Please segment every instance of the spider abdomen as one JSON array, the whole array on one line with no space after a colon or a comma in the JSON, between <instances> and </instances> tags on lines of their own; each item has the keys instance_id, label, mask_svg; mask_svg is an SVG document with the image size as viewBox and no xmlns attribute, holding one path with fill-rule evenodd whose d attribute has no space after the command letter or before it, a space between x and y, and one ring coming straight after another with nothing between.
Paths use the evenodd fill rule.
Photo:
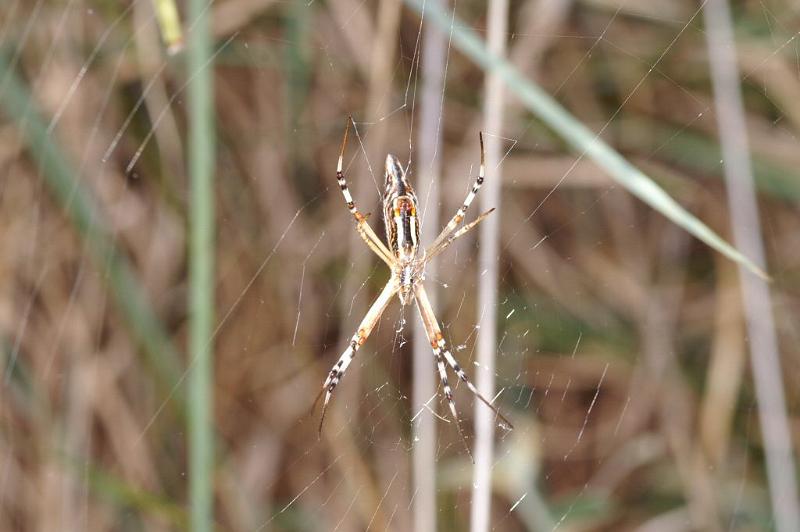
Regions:
<instances>
[{"instance_id":1,"label":"spider abdomen","mask_svg":"<svg viewBox=\"0 0 800 532\"><path fill-rule=\"evenodd\" d=\"M396 259L403 262L415 260L419 244L419 221L417 215L417 198L404 170L398 159L390 153L386 160L386 186L383 198L384 218L386 229L386 236L389 247Z\"/></svg>"},{"instance_id":2,"label":"spider abdomen","mask_svg":"<svg viewBox=\"0 0 800 532\"><path fill-rule=\"evenodd\" d=\"M387 225L387 239L390 248L398 260L411 260L415 258L418 247L419 229L415 201L407 196L401 196L390 203L385 213L389 221Z\"/></svg>"}]
</instances>

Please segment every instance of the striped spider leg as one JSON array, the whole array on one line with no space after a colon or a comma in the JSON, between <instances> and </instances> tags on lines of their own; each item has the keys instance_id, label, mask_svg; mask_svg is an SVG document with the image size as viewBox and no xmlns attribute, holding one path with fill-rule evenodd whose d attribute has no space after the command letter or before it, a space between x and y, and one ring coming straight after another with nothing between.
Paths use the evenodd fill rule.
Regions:
<instances>
[{"instance_id":1,"label":"striped spider leg","mask_svg":"<svg viewBox=\"0 0 800 532\"><path fill-rule=\"evenodd\" d=\"M425 258L426 263L442 252L454 241L468 232L475 227L495 210L495 208L491 208L482 214L473 221L459 229L446 238L441 241L438 245L429 247L426 251Z\"/></svg>"},{"instance_id":2,"label":"striped spider leg","mask_svg":"<svg viewBox=\"0 0 800 532\"><path fill-rule=\"evenodd\" d=\"M425 263L440 253L456 239L473 228L490 214L494 209L485 212L472 222L456 230L482 184L484 177L484 156L482 135L480 136L481 150L481 163L479 175L463 204L425 253L419 257L419 237L420 227L417 212L418 201L415 193L399 160L392 154L387 155L385 166L385 189L382 199L387 245L381 241L356 207L348 188L342 169L343 157L351 118L348 119L337 167L337 180L348 208L355 218L357 231L365 242L390 268L391 276L381 293L369 309L347 347L329 373L317 398L324 397L319 429L321 433L325 412L334 391L360 347L367 339L396 293L403 306L415 301L432 348L443 390L460 436L468 453L472 457L462 430L447 377L446 364L479 400L491 408L509 429L514 427L486 398L481 395L448 349L423 285Z\"/></svg>"},{"instance_id":3,"label":"striped spider leg","mask_svg":"<svg viewBox=\"0 0 800 532\"><path fill-rule=\"evenodd\" d=\"M392 254L386 247L366 220L369 215L362 215L357 208L349 190L343 171L343 157L346 146L349 127L353 117L348 117L340 153L338 158L336 175L338 184L344 197L347 207L355 219L357 231L366 244L391 268L394 266L394 260Z\"/></svg>"},{"instance_id":4,"label":"striped spider leg","mask_svg":"<svg viewBox=\"0 0 800 532\"><path fill-rule=\"evenodd\" d=\"M509 430L513 429L512 423L487 399L479 392L465 372L455 359L447 345L423 285L419 283L414 286L414 292L418 310L430 342L437 366L443 390L451 412L468 453L473 457L465 441L456 410L451 389L449 385L444 364L445 360L460 380L464 382L473 395L491 409L502 422L503 426Z\"/></svg>"},{"instance_id":5,"label":"striped spider leg","mask_svg":"<svg viewBox=\"0 0 800 532\"><path fill-rule=\"evenodd\" d=\"M445 241L463 219L469 207L483 184L485 173L485 157L482 133L479 133L480 149L480 161L479 174L471 189L462 205L430 246L429 251L435 249ZM478 222L487 216L491 210L483 214L472 226L477 225Z\"/></svg>"},{"instance_id":6,"label":"striped spider leg","mask_svg":"<svg viewBox=\"0 0 800 532\"><path fill-rule=\"evenodd\" d=\"M364 344L379 320L381 315L398 291L398 285L394 279L390 279L379 296L372 305L359 325L357 331L352 337L348 346L330 371L317 398L316 403L324 391L325 395L319 427L319 432L321 433L327 407L334 390L348 368L360 346Z\"/></svg>"}]
</instances>

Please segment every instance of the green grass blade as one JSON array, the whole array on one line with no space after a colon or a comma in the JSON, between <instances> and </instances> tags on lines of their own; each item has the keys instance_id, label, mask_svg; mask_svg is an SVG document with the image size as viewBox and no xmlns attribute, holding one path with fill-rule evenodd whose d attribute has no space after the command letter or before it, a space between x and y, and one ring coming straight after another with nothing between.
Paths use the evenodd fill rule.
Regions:
<instances>
[{"instance_id":1,"label":"green grass blade","mask_svg":"<svg viewBox=\"0 0 800 532\"><path fill-rule=\"evenodd\" d=\"M154 7L162 39L167 48L168 53L173 54L177 53L183 46L183 34L178 13L178 10L174 0L152 0Z\"/></svg>"},{"instance_id":2,"label":"green grass blade","mask_svg":"<svg viewBox=\"0 0 800 532\"><path fill-rule=\"evenodd\" d=\"M190 361L189 366L189 405L190 515L191 529L196 532L210 532L213 528L213 422L212 418L213 392L213 352L214 284L213 280L214 238L214 210L213 177L215 164L214 147L213 67L210 63L212 54L212 41L206 0L192 0L189 5L189 19L195 22L188 36L188 67L192 80L188 87L189 115L189 137L188 150L191 191L190 195L189 308Z\"/></svg>"},{"instance_id":3,"label":"green grass blade","mask_svg":"<svg viewBox=\"0 0 800 532\"><path fill-rule=\"evenodd\" d=\"M574 150L587 156L608 172L610 176L633 194L706 244L765 279L769 278L765 272L701 221L687 211L675 201L655 182L600 139L541 88L526 78L508 61L489 52L483 41L459 19L452 20L451 16L435 3L426 3L422 0L405 0L408 4L421 13L429 20L441 27L445 31L451 31L453 45L487 72L496 72L504 81L507 87L534 113L546 124L570 144Z\"/></svg>"},{"instance_id":4,"label":"green grass blade","mask_svg":"<svg viewBox=\"0 0 800 532\"><path fill-rule=\"evenodd\" d=\"M84 240L113 295L115 302L135 340L142 348L163 389L171 390L180 377L179 357L164 328L146 299L145 292L126 257L117 250L113 238L106 229L109 225L103 218L93 197L80 183L76 172L68 159L47 130L47 126L31 98L28 88L15 72L11 71L8 59L4 54L0 54L0 75L5 77L5 89L0 100L0 106L6 115L17 124L30 153L38 164L45 182Z\"/></svg>"}]
</instances>

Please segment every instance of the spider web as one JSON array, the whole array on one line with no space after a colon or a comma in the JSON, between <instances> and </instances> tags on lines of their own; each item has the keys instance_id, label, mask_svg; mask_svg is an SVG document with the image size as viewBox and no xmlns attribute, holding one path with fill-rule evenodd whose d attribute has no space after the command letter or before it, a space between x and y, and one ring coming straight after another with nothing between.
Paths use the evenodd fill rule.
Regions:
<instances>
[{"instance_id":1,"label":"spider web","mask_svg":"<svg viewBox=\"0 0 800 532\"><path fill-rule=\"evenodd\" d=\"M418 312L393 301L337 388L321 439L317 434L318 413L309 410L324 378L389 274L357 237L333 177L346 115L356 120L344 162L352 194L380 235L383 160L388 151L407 161L420 198L422 223L437 209L443 224L460 205L476 174L484 74L448 45L438 114L420 117L425 19L392 2L271 3L230 0L213 3L218 147L215 366L215 411L218 457L215 475L216 520L224 530L411 530L418 489L410 469L417 442L411 424L422 415L436 420L436 518L441 531L468 527L473 469L440 392L422 405L412 399L411 343ZM628 195L585 158L578 157L511 98L502 131L483 131L503 141L502 163L487 169L487 180L502 179L498 307L478 310L477 230L452 244L424 283L437 293L435 310L454 355L473 379L484 369L474 361L482 313L495 317L498 327L495 404L514 421L515 431L496 430L492 522L495 530L769 529L773 525L735 268ZM111 262L101 264L61 211L32 154L12 123L6 122L0 156L6 179L0 195L6 262L2 319L4 361L0 529L104 529L124 525L158 531L185 525L186 477L183 384L193 360L182 355L173 375L149 361L114 296ZM77 0L27 3L15 0L0 8L0 40L9 69L0 76L0 100L8 96L15 75L23 79L55 142L74 166L74 190L88 190L98 207L91 220L114 238L177 353L184 347L186 280L186 88L198 72L185 72L182 55L165 56L153 3L139 0L112 7ZM717 231L729 234L701 7L689 2L531 2L512 5L508 55L577 117ZM788 383L798 370L796 303L796 153L800 64L795 9L785 1L758 1L735 6L737 49L769 259ZM434 119L442 139L439 205L417 162L419 123ZM468 444L474 445L473 396L451 377ZM485 38L483 5L459 1L455 15ZM797 418L797 390L787 390L791 419ZM465 221L480 213L476 201Z\"/></svg>"}]
</instances>

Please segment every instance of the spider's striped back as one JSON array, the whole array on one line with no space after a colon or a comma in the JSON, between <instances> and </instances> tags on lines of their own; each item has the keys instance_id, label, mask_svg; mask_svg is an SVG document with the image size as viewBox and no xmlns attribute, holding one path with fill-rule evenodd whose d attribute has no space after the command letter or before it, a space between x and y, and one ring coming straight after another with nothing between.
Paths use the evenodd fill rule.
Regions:
<instances>
[{"instance_id":1,"label":"spider's striped back","mask_svg":"<svg viewBox=\"0 0 800 532\"><path fill-rule=\"evenodd\" d=\"M386 186L383 198L384 216L387 240L390 249L398 261L402 263L412 261L416 258L419 245L419 220L417 216L417 198L415 193L399 160L393 155L389 154L386 159Z\"/></svg>"},{"instance_id":2,"label":"spider's striped back","mask_svg":"<svg viewBox=\"0 0 800 532\"><path fill-rule=\"evenodd\" d=\"M384 215L387 243L397 262L397 269L394 273L398 278L400 286L398 294L403 305L410 303L416 272L415 264L419 247L419 220L417 214L417 198L412 187L408 181L406 173L396 156L389 154L386 159L386 186L383 198Z\"/></svg>"}]
</instances>

